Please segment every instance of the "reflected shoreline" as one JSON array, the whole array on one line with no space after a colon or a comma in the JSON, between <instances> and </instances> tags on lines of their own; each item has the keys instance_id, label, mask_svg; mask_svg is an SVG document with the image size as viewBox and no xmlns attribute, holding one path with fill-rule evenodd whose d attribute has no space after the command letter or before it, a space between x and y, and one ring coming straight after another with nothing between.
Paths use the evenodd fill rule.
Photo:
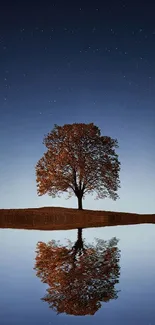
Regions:
<instances>
[{"instance_id":1,"label":"reflected shoreline","mask_svg":"<svg viewBox=\"0 0 155 325\"><path fill-rule=\"evenodd\" d=\"M46 208L14 209L0 209L0 228L22 229L37 230L66 230L80 228L104 227L109 226L143 224L149 223L154 224L155 222L155 214L140 214L119 212L103 211L82 210L65 208L54 207Z\"/></svg>"}]
</instances>

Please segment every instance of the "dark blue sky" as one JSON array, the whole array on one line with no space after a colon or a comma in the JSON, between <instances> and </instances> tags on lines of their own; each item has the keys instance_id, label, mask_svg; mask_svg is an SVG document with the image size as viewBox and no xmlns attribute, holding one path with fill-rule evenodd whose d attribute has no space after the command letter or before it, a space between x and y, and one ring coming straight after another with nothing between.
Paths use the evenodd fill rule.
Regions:
<instances>
[{"instance_id":1,"label":"dark blue sky","mask_svg":"<svg viewBox=\"0 0 155 325\"><path fill-rule=\"evenodd\" d=\"M0 150L1 154L0 165L0 208L34 207L48 205L72 207L77 207L76 199L53 199L49 197L37 197L35 178L35 164L45 151L42 144L43 136L51 130L55 123L62 125L66 123L81 122L87 123L93 122L100 127L102 134L108 135L118 139L120 147L118 151L122 165L120 177L121 181L120 200L113 202L109 200L94 201L88 196L84 203L84 208L132 211L144 213L155 211L155 84L155 21L154 17L155 5L152 1L145 1L133 4L129 1L97 1L89 3L85 1L55 1L33 2L33 4L23 1L2 1L0 11Z\"/></svg>"}]
</instances>

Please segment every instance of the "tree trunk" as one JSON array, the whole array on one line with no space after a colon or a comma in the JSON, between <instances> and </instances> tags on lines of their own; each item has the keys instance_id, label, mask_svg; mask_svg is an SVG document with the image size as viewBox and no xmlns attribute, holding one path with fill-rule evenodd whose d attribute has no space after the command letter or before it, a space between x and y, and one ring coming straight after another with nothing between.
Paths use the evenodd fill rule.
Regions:
<instances>
[{"instance_id":1,"label":"tree trunk","mask_svg":"<svg viewBox=\"0 0 155 325\"><path fill-rule=\"evenodd\" d=\"M79 255L81 255L82 250L83 252L83 247L82 232L82 228L78 228L77 239L73 247L75 251L75 257L76 259L76 255L79 251Z\"/></svg>"},{"instance_id":2,"label":"tree trunk","mask_svg":"<svg viewBox=\"0 0 155 325\"><path fill-rule=\"evenodd\" d=\"M83 242L82 237L82 228L78 228L77 239L73 247L72 246L73 254L73 269L75 269L75 262L77 259L76 260L77 253L80 257L83 251L84 254Z\"/></svg>"},{"instance_id":3,"label":"tree trunk","mask_svg":"<svg viewBox=\"0 0 155 325\"><path fill-rule=\"evenodd\" d=\"M84 209L82 207L82 196L78 196L78 209L80 210Z\"/></svg>"},{"instance_id":4,"label":"tree trunk","mask_svg":"<svg viewBox=\"0 0 155 325\"><path fill-rule=\"evenodd\" d=\"M82 228L78 228L78 236L77 240L80 242L82 242Z\"/></svg>"}]
</instances>

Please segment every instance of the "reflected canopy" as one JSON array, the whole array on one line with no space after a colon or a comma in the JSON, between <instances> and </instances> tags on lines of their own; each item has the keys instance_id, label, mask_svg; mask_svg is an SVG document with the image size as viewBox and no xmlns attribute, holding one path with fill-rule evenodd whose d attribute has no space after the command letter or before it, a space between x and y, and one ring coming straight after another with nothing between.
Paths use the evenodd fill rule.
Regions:
<instances>
[{"instance_id":1,"label":"reflected canopy","mask_svg":"<svg viewBox=\"0 0 155 325\"><path fill-rule=\"evenodd\" d=\"M47 243L42 242L38 242L37 246L35 267L36 275L40 278L42 282L47 283L48 287L46 295L41 300L48 302L50 308L51 308L58 313L64 313L72 315L94 315L101 306L101 302L107 302L118 297L118 290L116 290L115 285L119 282L120 268L119 264L120 256L120 252L117 246L119 240L114 237L108 241L97 239L96 238L94 243L86 245L82 238L82 228L79 228L77 239L74 246L69 240L67 246L62 246L59 241L55 241L53 240Z\"/></svg>"}]
</instances>

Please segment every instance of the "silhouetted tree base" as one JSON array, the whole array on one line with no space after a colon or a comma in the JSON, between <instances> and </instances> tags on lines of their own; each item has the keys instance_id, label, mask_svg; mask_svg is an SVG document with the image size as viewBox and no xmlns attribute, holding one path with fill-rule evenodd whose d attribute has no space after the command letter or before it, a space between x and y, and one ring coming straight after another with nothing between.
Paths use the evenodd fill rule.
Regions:
<instances>
[{"instance_id":1,"label":"silhouetted tree base","mask_svg":"<svg viewBox=\"0 0 155 325\"><path fill-rule=\"evenodd\" d=\"M82 204L82 198L80 197L78 197L78 209L81 210L83 209Z\"/></svg>"}]
</instances>

